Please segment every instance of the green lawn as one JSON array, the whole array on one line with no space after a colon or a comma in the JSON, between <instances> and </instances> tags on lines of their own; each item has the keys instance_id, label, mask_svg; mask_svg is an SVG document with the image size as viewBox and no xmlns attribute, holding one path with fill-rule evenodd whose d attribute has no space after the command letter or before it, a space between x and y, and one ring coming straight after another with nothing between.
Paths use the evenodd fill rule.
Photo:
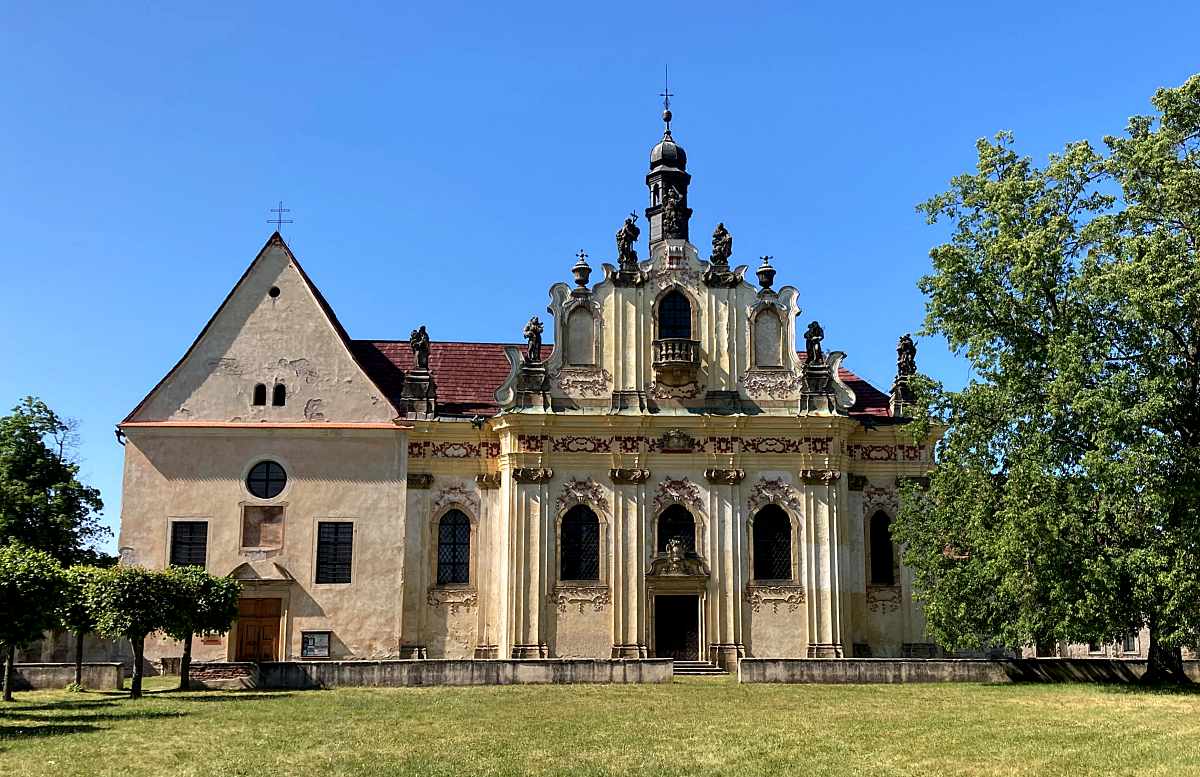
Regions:
<instances>
[{"instance_id":1,"label":"green lawn","mask_svg":"<svg viewBox=\"0 0 1200 777\"><path fill-rule=\"evenodd\" d=\"M538 686L271 692L170 692L167 678L150 680L150 695L134 703L114 693L26 692L0 708L0 775L397 775L568 774L640 775L687 774L772 775L969 775L1082 774L1200 775L1200 695L1081 685L738 686L732 679L686 679L667 686Z\"/></svg>"}]
</instances>

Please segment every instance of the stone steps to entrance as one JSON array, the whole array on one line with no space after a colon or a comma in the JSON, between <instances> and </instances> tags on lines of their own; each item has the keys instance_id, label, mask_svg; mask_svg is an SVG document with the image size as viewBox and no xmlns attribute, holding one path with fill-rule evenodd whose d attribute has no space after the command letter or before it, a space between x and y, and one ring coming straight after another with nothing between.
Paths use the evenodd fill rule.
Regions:
<instances>
[{"instance_id":1,"label":"stone steps to entrance","mask_svg":"<svg viewBox=\"0 0 1200 777\"><path fill-rule=\"evenodd\" d=\"M709 662L701 661L684 661L676 660L673 664L674 675L679 676L725 676L729 673L722 668Z\"/></svg>"}]
</instances>

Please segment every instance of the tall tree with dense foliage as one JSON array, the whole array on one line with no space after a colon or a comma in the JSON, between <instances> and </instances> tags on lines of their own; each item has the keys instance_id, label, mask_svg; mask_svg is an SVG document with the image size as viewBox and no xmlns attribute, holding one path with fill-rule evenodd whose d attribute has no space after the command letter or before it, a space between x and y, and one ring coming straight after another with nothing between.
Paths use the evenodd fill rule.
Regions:
<instances>
[{"instance_id":1,"label":"tall tree with dense foliage","mask_svg":"<svg viewBox=\"0 0 1200 777\"><path fill-rule=\"evenodd\" d=\"M59 417L40 400L28 396L7 416L0 417L0 543L15 541L48 552L64 564L87 561L88 546L110 533L98 521L103 506L98 490L79 482L79 464L73 460L71 453L74 430L72 422Z\"/></svg>"},{"instance_id":2,"label":"tall tree with dense foliage","mask_svg":"<svg viewBox=\"0 0 1200 777\"><path fill-rule=\"evenodd\" d=\"M89 601L89 591L97 575L102 574L103 570L94 566L78 565L65 569L63 590L58 601L58 625L75 635L75 687L82 686L82 673L84 642L86 635L96 630L96 619Z\"/></svg>"},{"instance_id":3,"label":"tall tree with dense foliage","mask_svg":"<svg viewBox=\"0 0 1200 777\"><path fill-rule=\"evenodd\" d=\"M919 435L931 420L946 427L928 490L908 492L893 534L904 544L934 637L951 648L1115 640L1148 623L1151 637L1147 680L1183 680L1181 648L1200 640L1200 75L1178 88L1158 90L1152 101L1159 114L1132 118L1123 137L1107 137L1102 151L1085 142L1072 143L1041 168L1015 152L1011 135L979 141L977 171L953 178L949 190L920 206L931 222L946 221L954 227L950 240L931 251L934 271L919 284L928 297L925 333L942 335L972 365L974 377L961 392L925 384L931 415L913 426Z\"/></svg>"},{"instance_id":4,"label":"tall tree with dense foliage","mask_svg":"<svg viewBox=\"0 0 1200 777\"><path fill-rule=\"evenodd\" d=\"M144 641L148 634L166 627L171 608L176 605L175 590L167 572L131 566L119 566L112 569L104 570L92 577L88 586L88 605L94 615L97 632L114 639L122 638L130 640L134 655L130 698L141 698L143 671Z\"/></svg>"},{"instance_id":5,"label":"tall tree with dense foliage","mask_svg":"<svg viewBox=\"0 0 1200 777\"><path fill-rule=\"evenodd\" d=\"M241 583L228 577L217 577L196 566L173 567L167 571L175 602L169 612L163 631L184 644L180 666L180 690L190 690L190 669L193 635L197 633L227 633L238 615L238 600L242 591Z\"/></svg>"},{"instance_id":6,"label":"tall tree with dense foliage","mask_svg":"<svg viewBox=\"0 0 1200 777\"><path fill-rule=\"evenodd\" d=\"M55 620L54 602L60 597L64 585L62 568L52 556L44 552L14 543L0 546L0 641L4 654L3 701L11 701L14 681L15 649L41 637L44 630L53 627Z\"/></svg>"}]
</instances>

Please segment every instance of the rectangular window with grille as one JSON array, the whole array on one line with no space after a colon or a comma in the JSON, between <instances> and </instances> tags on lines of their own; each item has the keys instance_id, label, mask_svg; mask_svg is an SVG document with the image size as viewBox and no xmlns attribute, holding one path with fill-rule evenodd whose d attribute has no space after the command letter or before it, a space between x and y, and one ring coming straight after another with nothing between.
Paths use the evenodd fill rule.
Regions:
<instances>
[{"instance_id":1,"label":"rectangular window with grille","mask_svg":"<svg viewBox=\"0 0 1200 777\"><path fill-rule=\"evenodd\" d=\"M353 522L318 522L318 529L316 570L315 583L351 583L353 538Z\"/></svg>"},{"instance_id":2,"label":"rectangular window with grille","mask_svg":"<svg viewBox=\"0 0 1200 777\"><path fill-rule=\"evenodd\" d=\"M171 525L170 566L186 566L191 565L203 567L206 563L207 533L207 521L174 521Z\"/></svg>"}]
</instances>

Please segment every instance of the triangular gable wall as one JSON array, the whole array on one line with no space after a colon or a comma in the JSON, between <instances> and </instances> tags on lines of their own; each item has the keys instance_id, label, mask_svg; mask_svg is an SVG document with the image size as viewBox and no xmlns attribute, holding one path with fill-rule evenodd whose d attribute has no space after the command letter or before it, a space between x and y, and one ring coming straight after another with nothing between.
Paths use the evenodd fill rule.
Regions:
<instances>
[{"instance_id":1,"label":"triangular gable wall","mask_svg":"<svg viewBox=\"0 0 1200 777\"><path fill-rule=\"evenodd\" d=\"M399 414L356 361L345 332L280 235L275 232L181 360L125 420L129 422L168 421L259 422L389 422ZM275 384L284 385L287 399L282 407L272 405ZM255 384L266 385L266 405L253 405Z\"/></svg>"}]
</instances>

